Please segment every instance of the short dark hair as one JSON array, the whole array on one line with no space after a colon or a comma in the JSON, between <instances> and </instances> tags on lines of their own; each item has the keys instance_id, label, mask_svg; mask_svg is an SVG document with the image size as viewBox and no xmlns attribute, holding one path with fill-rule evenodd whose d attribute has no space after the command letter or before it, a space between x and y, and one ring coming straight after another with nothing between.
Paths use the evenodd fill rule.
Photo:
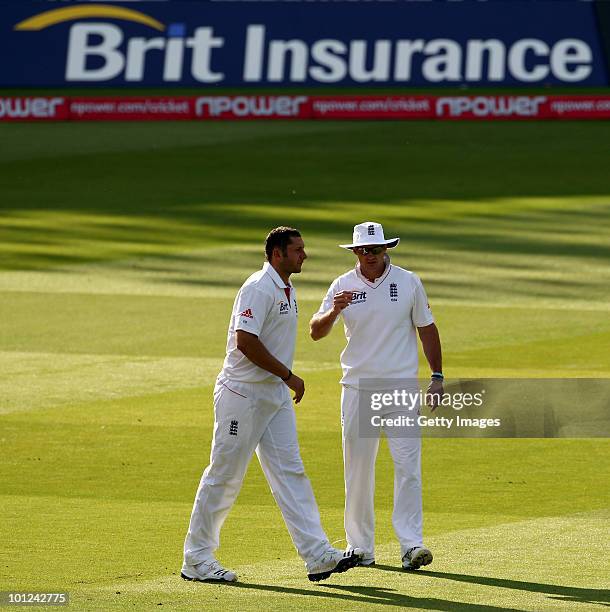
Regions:
<instances>
[{"instance_id":1,"label":"short dark hair","mask_svg":"<svg viewBox=\"0 0 610 612\"><path fill-rule=\"evenodd\" d=\"M265 240L265 251L267 259L270 263L274 248L280 248L284 256L287 252L287 248L293 237L302 237L299 231L293 228L284 226L280 226L270 231Z\"/></svg>"}]
</instances>

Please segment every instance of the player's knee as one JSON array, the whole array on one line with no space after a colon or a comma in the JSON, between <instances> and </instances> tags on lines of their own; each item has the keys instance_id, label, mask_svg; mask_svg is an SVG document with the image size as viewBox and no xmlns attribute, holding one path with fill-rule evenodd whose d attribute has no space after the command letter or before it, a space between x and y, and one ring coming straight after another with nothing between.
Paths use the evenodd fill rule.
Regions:
<instances>
[{"instance_id":1,"label":"player's knee","mask_svg":"<svg viewBox=\"0 0 610 612\"><path fill-rule=\"evenodd\" d=\"M212 485L230 485L240 483L244 478L247 465L245 466L238 462L234 461L235 455L220 453L215 453L212 458L212 462L207 469L204 477L204 481Z\"/></svg>"},{"instance_id":2,"label":"player's knee","mask_svg":"<svg viewBox=\"0 0 610 612\"><path fill-rule=\"evenodd\" d=\"M421 487L422 480L420 472L404 469L396 469L396 475L399 480L403 482L405 486L410 487Z\"/></svg>"},{"instance_id":3,"label":"player's knee","mask_svg":"<svg viewBox=\"0 0 610 612\"><path fill-rule=\"evenodd\" d=\"M222 487L227 489L238 488L243 480L244 474L239 474L232 471L219 469L217 470L211 470L205 477L203 484L204 486L213 487Z\"/></svg>"},{"instance_id":4,"label":"player's knee","mask_svg":"<svg viewBox=\"0 0 610 612\"><path fill-rule=\"evenodd\" d=\"M304 466L302 462L297 462L299 463L296 463L290 467L290 473L295 476L300 476L305 477L305 471Z\"/></svg>"},{"instance_id":5,"label":"player's knee","mask_svg":"<svg viewBox=\"0 0 610 612\"><path fill-rule=\"evenodd\" d=\"M280 468L283 473L288 476L305 476L305 471L303 462L300 456L290 456L283 459L280 464Z\"/></svg>"}]
</instances>

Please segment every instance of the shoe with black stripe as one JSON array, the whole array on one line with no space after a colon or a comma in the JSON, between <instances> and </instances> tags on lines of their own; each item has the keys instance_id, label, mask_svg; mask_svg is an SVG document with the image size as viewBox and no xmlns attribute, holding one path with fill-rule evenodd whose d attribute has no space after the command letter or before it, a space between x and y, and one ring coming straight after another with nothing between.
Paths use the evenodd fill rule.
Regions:
<instances>
[{"instance_id":1,"label":"shoe with black stripe","mask_svg":"<svg viewBox=\"0 0 610 612\"><path fill-rule=\"evenodd\" d=\"M217 560L213 558L195 565L184 565L181 572L181 576L184 580L191 581L201 581L234 582L238 579L235 572L223 568Z\"/></svg>"},{"instance_id":2,"label":"shoe with black stripe","mask_svg":"<svg viewBox=\"0 0 610 612\"><path fill-rule=\"evenodd\" d=\"M362 551L358 548L347 551L343 551L330 547L317 559L313 562L307 564L308 578L311 582L316 582L327 579L334 573L341 573L359 565L362 559Z\"/></svg>"},{"instance_id":3,"label":"shoe with black stripe","mask_svg":"<svg viewBox=\"0 0 610 612\"><path fill-rule=\"evenodd\" d=\"M375 565L375 558L373 553L366 553L362 548L361 558L360 562L357 564L361 567L370 567ZM353 550L353 548L349 546L345 549L347 553Z\"/></svg>"}]
</instances>

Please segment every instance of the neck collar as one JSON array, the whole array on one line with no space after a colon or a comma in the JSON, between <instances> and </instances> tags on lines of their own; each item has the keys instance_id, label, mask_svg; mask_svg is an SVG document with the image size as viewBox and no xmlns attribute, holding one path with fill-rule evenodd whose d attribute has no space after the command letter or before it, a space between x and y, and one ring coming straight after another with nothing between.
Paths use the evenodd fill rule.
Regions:
<instances>
[{"instance_id":1,"label":"neck collar","mask_svg":"<svg viewBox=\"0 0 610 612\"><path fill-rule=\"evenodd\" d=\"M357 276L364 282L371 287L375 287L381 283L386 278L389 273L391 267L390 258L387 252L384 257L384 261L385 267L381 275L373 281L370 281L361 271L359 261L355 267Z\"/></svg>"},{"instance_id":2,"label":"neck collar","mask_svg":"<svg viewBox=\"0 0 610 612\"><path fill-rule=\"evenodd\" d=\"M263 271L269 275L277 286L281 289L290 288L292 287L290 283L285 284L278 272L275 269L269 262L265 262L263 266Z\"/></svg>"}]
</instances>

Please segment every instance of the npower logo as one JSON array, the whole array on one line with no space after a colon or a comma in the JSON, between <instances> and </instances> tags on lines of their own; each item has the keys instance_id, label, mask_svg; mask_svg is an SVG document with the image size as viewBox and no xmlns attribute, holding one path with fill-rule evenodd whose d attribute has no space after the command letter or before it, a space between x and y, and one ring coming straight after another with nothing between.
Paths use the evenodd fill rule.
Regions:
<instances>
[{"instance_id":1,"label":"npower logo","mask_svg":"<svg viewBox=\"0 0 610 612\"><path fill-rule=\"evenodd\" d=\"M457 118L465 116L477 118L491 117L496 118L515 117L539 117L541 107L547 102L547 96L479 96L475 97L461 96L449 96L436 98L436 117L452 117Z\"/></svg>"},{"instance_id":2,"label":"npower logo","mask_svg":"<svg viewBox=\"0 0 610 612\"><path fill-rule=\"evenodd\" d=\"M172 82L182 80L185 47L192 50L191 73L197 81L212 83L222 80L224 75L211 70L211 50L222 45L223 40L214 37L211 28L205 27L196 28L192 37L185 37L186 25L182 23L174 23L167 26L156 19L139 11L123 7L100 4L92 4L86 6L64 7L43 12L18 23L14 29L20 31L38 31L61 23L75 21L69 31L65 76L67 81L82 81L101 82L111 80L122 75L126 81L138 82L144 79L147 53L163 52L163 81ZM108 19L131 22L145 26L164 34L164 36L145 37L134 36L127 39L120 25L108 23ZM97 20L81 22L85 19Z\"/></svg>"}]
</instances>

